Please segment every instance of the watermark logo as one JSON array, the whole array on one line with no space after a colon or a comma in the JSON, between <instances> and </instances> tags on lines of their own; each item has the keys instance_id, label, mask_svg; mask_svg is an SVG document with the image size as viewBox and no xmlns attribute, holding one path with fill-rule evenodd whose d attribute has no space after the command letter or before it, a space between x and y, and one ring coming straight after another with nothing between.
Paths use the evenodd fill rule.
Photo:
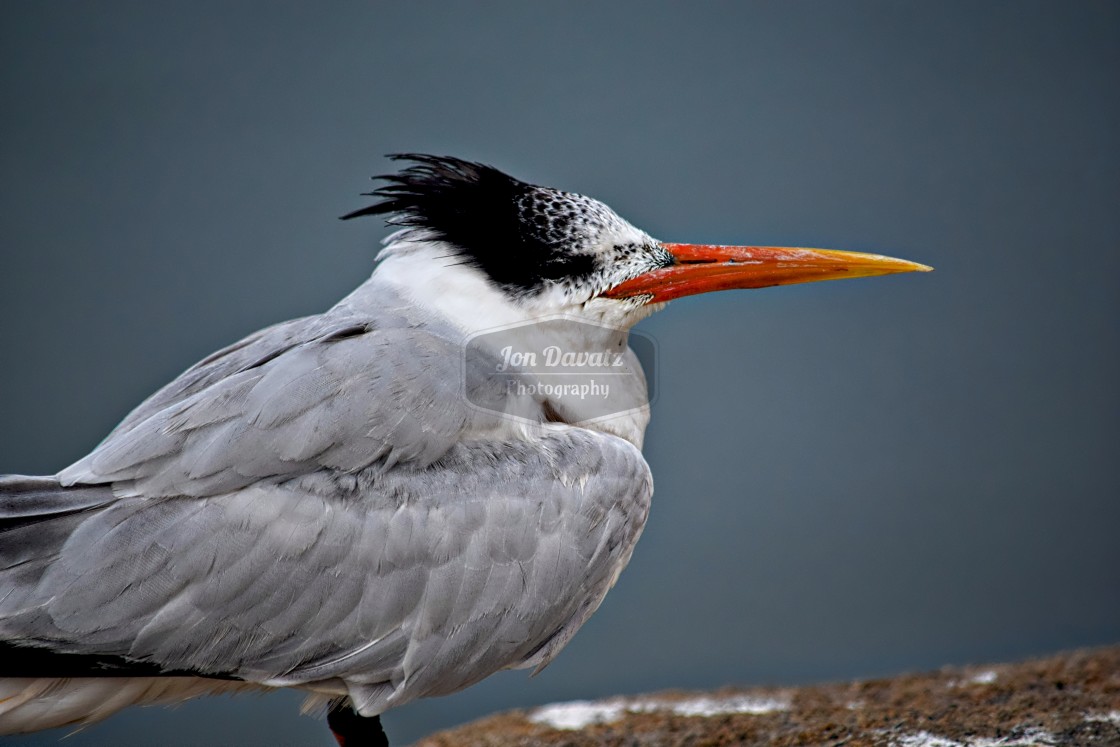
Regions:
<instances>
[{"instance_id":1,"label":"watermark logo","mask_svg":"<svg viewBox=\"0 0 1120 747\"><path fill-rule=\"evenodd\" d=\"M483 332L470 337L465 346L465 395L472 404L500 413L533 421L550 420L578 423L619 415L645 406L655 392L656 348L652 339L640 333L560 317Z\"/></svg>"}]
</instances>

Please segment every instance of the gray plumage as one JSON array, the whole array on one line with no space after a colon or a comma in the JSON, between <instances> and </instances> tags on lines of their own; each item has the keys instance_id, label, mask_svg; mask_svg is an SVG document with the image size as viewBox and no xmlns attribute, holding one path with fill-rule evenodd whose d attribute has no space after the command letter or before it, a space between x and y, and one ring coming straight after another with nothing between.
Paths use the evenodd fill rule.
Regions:
<instances>
[{"instance_id":1,"label":"gray plumage","mask_svg":"<svg viewBox=\"0 0 1120 747\"><path fill-rule=\"evenodd\" d=\"M454 692L504 668L544 666L598 606L626 563L647 517L653 484L639 449L646 410L625 419L624 435L563 420L564 407L543 397L517 399L476 371L494 369L494 351L464 346L470 332L440 308L448 284L467 288L450 294L499 315L524 308L473 268L445 260L447 246L415 235L396 237L374 277L328 312L264 329L198 363L137 407L91 454L52 477L0 476L0 640L18 655L49 654L48 674L0 669L0 733L94 720L130 703L169 700L242 687L301 687L322 697L346 696L365 717L420 697ZM120 675L126 694L107 698L102 674ZM640 372L632 393L635 404L646 405ZM413 264L424 268L424 282L410 281Z\"/></svg>"},{"instance_id":2,"label":"gray plumage","mask_svg":"<svg viewBox=\"0 0 1120 747\"><path fill-rule=\"evenodd\" d=\"M467 435L498 426L502 416L468 405L452 382L460 379L461 334L403 304L386 303L364 307L353 296L325 315L288 322L257 333L199 363L138 407L91 454L53 478L0 479L0 514L8 527L0 545L0 638L71 654L113 655L171 670L226 676L273 686L309 686L348 693L363 714L373 714L415 698L453 692L505 667L538 666L550 660L595 609L627 560L647 515L652 484L639 450L620 438L581 428L556 427L532 440L472 441Z\"/></svg>"}]
</instances>

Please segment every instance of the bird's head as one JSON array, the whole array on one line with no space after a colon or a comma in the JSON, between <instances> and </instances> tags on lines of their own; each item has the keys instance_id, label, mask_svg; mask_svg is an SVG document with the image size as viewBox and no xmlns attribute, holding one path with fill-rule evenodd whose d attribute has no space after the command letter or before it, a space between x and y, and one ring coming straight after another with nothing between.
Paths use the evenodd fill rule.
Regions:
<instances>
[{"instance_id":1,"label":"bird's head","mask_svg":"<svg viewBox=\"0 0 1120 747\"><path fill-rule=\"evenodd\" d=\"M397 174L376 177L386 184L368 195L380 198L376 204L347 214L344 219L368 215L388 215L388 222L403 229L391 236L383 256L417 259L431 270L433 261L484 281L499 303L524 311L525 318L564 313L595 321L627 327L674 298L711 291L929 270L927 266L877 255L802 248L698 245L660 242L626 221L606 205L589 197L522 182L490 166L449 157L402 153L391 158L412 163Z\"/></svg>"}]
</instances>

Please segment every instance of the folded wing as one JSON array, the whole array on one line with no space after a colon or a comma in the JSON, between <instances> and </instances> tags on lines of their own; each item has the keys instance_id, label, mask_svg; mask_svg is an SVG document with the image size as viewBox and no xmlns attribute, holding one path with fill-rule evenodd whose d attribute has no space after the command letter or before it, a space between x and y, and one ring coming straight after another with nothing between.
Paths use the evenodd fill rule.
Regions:
<instances>
[{"instance_id":1,"label":"folded wing","mask_svg":"<svg viewBox=\"0 0 1120 747\"><path fill-rule=\"evenodd\" d=\"M539 439L501 444L455 444L435 464L353 472L323 468L286 480L263 481L213 497L124 498L65 517L64 539L45 551L52 560L20 578L20 593L0 599L0 631L5 639L73 655L98 654L172 671L231 677L273 685L311 685L334 682L346 689L367 715L421 696L455 691L503 668L546 664L595 609L628 559L646 518L652 484L638 449L619 438L565 426L555 426ZM17 564L0 569L2 586L21 572Z\"/></svg>"}]
</instances>

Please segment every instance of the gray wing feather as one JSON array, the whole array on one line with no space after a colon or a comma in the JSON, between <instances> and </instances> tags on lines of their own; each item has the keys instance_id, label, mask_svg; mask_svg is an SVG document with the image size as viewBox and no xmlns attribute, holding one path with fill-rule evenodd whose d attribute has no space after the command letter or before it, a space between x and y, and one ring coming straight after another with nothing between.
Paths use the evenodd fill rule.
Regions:
<instances>
[{"instance_id":1,"label":"gray wing feather","mask_svg":"<svg viewBox=\"0 0 1120 747\"><path fill-rule=\"evenodd\" d=\"M300 343L319 338L332 327L346 324L348 320L333 320L321 314L283 322L260 330L237 342L215 352L203 359L149 397L132 411L110 434L107 441L168 406L176 403L235 373L259 366Z\"/></svg>"},{"instance_id":2,"label":"gray wing feather","mask_svg":"<svg viewBox=\"0 0 1120 747\"><path fill-rule=\"evenodd\" d=\"M108 487L102 486L63 490L55 478L0 475L0 581L0 605L7 603L15 605L32 589L55 558L57 551L74 530L94 512L111 504L116 499Z\"/></svg>"},{"instance_id":3,"label":"gray wing feather","mask_svg":"<svg viewBox=\"0 0 1120 747\"><path fill-rule=\"evenodd\" d=\"M559 426L538 440L496 444L457 444L434 465L349 473L324 468L283 482L268 481L206 499L125 497L82 518L28 593L0 602L0 630L7 639L17 638L72 652L113 653L175 669L227 674L276 685L295 685L324 680L345 681L363 713L375 713L417 697L456 691L503 667L543 665L557 652L598 605L628 559L646 518L652 487L646 465L635 447L612 436Z\"/></svg>"},{"instance_id":4,"label":"gray wing feather","mask_svg":"<svg viewBox=\"0 0 1120 747\"><path fill-rule=\"evenodd\" d=\"M330 324L321 319L297 321L249 339L199 364L134 411L93 453L60 473L63 485L115 483L118 493L147 496L210 496L246 487L258 480L288 477L326 467L354 472L379 462L385 467L407 460L429 465L454 444L470 425L472 415L460 396L461 354L456 345L433 333L419 329L375 328L345 318Z\"/></svg>"}]
</instances>

